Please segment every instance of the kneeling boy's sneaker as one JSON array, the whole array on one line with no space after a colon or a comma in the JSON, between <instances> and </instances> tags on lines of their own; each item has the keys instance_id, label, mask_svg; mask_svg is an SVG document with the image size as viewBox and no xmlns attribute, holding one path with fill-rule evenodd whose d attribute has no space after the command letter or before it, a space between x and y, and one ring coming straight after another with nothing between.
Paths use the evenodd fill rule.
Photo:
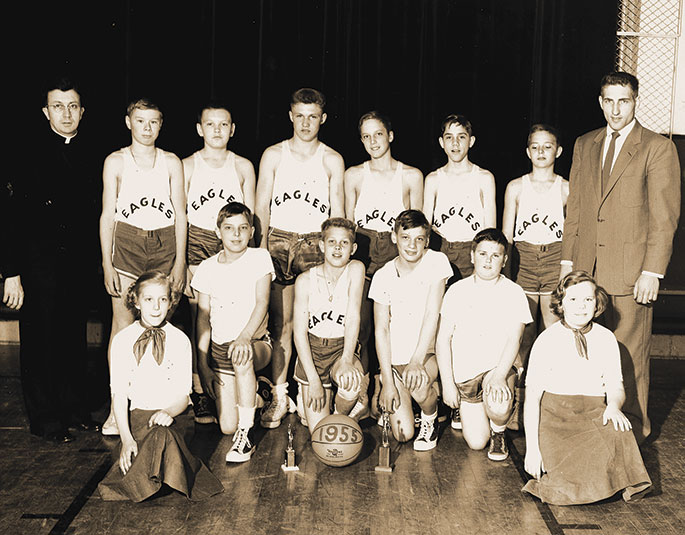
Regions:
<instances>
[{"instance_id":1,"label":"kneeling boy's sneaker","mask_svg":"<svg viewBox=\"0 0 685 535\"><path fill-rule=\"evenodd\" d=\"M257 407L262 407L270 402L272 398L272 390L273 384L268 378L260 375L257 379Z\"/></svg>"},{"instance_id":2,"label":"kneeling boy's sneaker","mask_svg":"<svg viewBox=\"0 0 685 535\"><path fill-rule=\"evenodd\" d=\"M451 422L450 424L452 429L459 430L463 429L462 428L462 424L460 416L459 408L452 409Z\"/></svg>"},{"instance_id":3,"label":"kneeling boy's sneaker","mask_svg":"<svg viewBox=\"0 0 685 535\"><path fill-rule=\"evenodd\" d=\"M238 429L234 435L232 445L226 456L226 462L244 462L250 459L255 449L253 435L254 435L253 428L247 429Z\"/></svg>"},{"instance_id":4,"label":"kneeling boy's sneaker","mask_svg":"<svg viewBox=\"0 0 685 535\"><path fill-rule=\"evenodd\" d=\"M191 400L193 405L194 417L194 421L199 424L210 424L218 422L211 409L212 402L210 398L207 394L193 393L191 395Z\"/></svg>"},{"instance_id":5,"label":"kneeling boy's sneaker","mask_svg":"<svg viewBox=\"0 0 685 535\"><path fill-rule=\"evenodd\" d=\"M438 435L437 434L437 429L434 421L430 421L421 419L420 428L417 437L414 441L413 448L417 451L427 451L436 447Z\"/></svg>"},{"instance_id":6,"label":"kneeling boy's sneaker","mask_svg":"<svg viewBox=\"0 0 685 535\"><path fill-rule=\"evenodd\" d=\"M488 459L495 461L502 461L508 458L509 454L504 432L496 432L491 429L491 438L488 453Z\"/></svg>"},{"instance_id":7,"label":"kneeling boy's sneaker","mask_svg":"<svg viewBox=\"0 0 685 535\"><path fill-rule=\"evenodd\" d=\"M277 428L280 424L282 419L290 412L291 413L296 411L296 403L288 396L287 395L279 397L274 396L270 403L263 411L260 418L261 425L266 428L271 429Z\"/></svg>"}]
</instances>

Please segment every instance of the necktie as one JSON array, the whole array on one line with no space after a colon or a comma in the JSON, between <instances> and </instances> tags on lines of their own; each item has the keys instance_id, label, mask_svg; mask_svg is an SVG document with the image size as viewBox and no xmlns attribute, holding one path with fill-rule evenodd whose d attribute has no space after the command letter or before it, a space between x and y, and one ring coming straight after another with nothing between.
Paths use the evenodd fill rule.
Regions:
<instances>
[{"instance_id":1,"label":"necktie","mask_svg":"<svg viewBox=\"0 0 685 535\"><path fill-rule=\"evenodd\" d=\"M166 333L161 327L149 327L141 334L134 344L133 350L138 364L139 364L146 349L149 343L152 342L152 353L154 358L158 365L161 365L164 358Z\"/></svg>"},{"instance_id":2,"label":"necktie","mask_svg":"<svg viewBox=\"0 0 685 535\"><path fill-rule=\"evenodd\" d=\"M579 329L574 328L570 326L562 318L561 324L572 331L574 335L574 339L577 351L579 356L587 360L588 359L587 344L586 339L584 335L589 332L592 328L593 323L591 322Z\"/></svg>"},{"instance_id":3,"label":"necktie","mask_svg":"<svg viewBox=\"0 0 685 535\"><path fill-rule=\"evenodd\" d=\"M614 157L616 140L619 137L620 133L614 130L611 135L611 139L604 162L602 169L602 195L606 188L608 182L612 167Z\"/></svg>"}]
</instances>

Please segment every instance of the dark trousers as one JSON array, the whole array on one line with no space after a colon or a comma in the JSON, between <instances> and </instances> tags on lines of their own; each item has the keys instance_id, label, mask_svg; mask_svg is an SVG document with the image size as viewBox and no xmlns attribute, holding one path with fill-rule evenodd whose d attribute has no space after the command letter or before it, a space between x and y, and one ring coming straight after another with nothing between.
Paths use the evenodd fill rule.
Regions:
<instances>
[{"instance_id":1,"label":"dark trousers","mask_svg":"<svg viewBox=\"0 0 685 535\"><path fill-rule=\"evenodd\" d=\"M650 375L650 356L653 310L651 306L638 304L634 299L632 295L620 296L611 295L607 309L600 319L600 323L614 332L619 344L621 363L626 399L622 409L631 422L636 439L640 444L651 433L651 426L647 411Z\"/></svg>"},{"instance_id":2,"label":"dark trousers","mask_svg":"<svg viewBox=\"0 0 685 535\"><path fill-rule=\"evenodd\" d=\"M86 391L87 351L86 329L87 319L87 303L83 279L74 272L74 266L67 262L54 262L47 258L40 262L36 262L21 276L25 292L25 300L20 317L20 363L22 387L31 433L41 435L66 428L70 423L90 418L84 397Z\"/></svg>"}]
</instances>

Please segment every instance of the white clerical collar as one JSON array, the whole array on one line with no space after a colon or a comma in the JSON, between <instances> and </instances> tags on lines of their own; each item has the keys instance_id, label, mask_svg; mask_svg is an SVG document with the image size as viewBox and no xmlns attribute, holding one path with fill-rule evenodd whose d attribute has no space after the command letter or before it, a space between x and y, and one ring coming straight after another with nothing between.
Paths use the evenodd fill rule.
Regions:
<instances>
[{"instance_id":1,"label":"white clerical collar","mask_svg":"<svg viewBox=\"0 0 685 535\"><path fill-rule=\"evenodd\" d=\"M64 139L64 144L69 144L72 139L77 135L77 132L75 133L71 136L66 136L63 134L54 129L51 124L51 128L53 131L55 133Z\"/></svg>"}]
</instances>

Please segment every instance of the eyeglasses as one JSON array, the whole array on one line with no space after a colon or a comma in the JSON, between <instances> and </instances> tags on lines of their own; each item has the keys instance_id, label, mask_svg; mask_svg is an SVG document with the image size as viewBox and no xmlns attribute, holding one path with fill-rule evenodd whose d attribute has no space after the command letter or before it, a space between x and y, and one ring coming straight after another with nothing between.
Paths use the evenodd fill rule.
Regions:
<instances>
[{"instance_id":1,"label":"eyeglasses","mask_svg":"<svg viewBox=\"0 0 685 535\"><path fill-rule=\"evenodd\" d=\"M53 111L57 113L63 113L67 108L69 112L74 112L78 111L82 106L78 103L72 102L65 106L63 103L58 103L48 104L48 107L52 108Z\"/></svg>"}]
</instances>

